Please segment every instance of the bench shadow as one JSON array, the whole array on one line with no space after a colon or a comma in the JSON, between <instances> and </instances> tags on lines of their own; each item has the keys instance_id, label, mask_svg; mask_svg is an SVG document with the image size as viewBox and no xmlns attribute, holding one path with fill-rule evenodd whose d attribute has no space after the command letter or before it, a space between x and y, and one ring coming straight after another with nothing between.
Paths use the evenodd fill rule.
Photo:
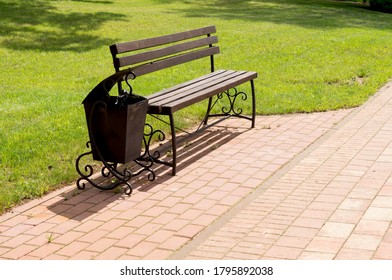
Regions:
<instances>
[{"instance_id":1,"label":"bench shadow","mask_svg":"<svg viewBox=\"0 0 392 280\"><path fill-rule=\"evenodd\" d=\"M218 124L202 132L195 133L191 136L183 136L178 137L179 143L177 153L177 176L181 176L181 171L199 160L204 158L211 153L223 145L234 139L250 129L244 126L239 128L235 127L226 126ZM168 166L160 164L156 164L153 168L157 178L152 182L148 181L146 172L141 174L132 181L134 188L140 191L147 191L159 184L164 182L172 178L171 171L172 173L172 168ZM171 160L170 154L162 157L162 159L167 161ZM165 150L164 147L162 152L163 154Z\"/></svg>"},{"instance_id":2,"label":"bench shadow","mask_svg":"<svg viewBox=\"0 0 392 280\"><path fill-rule=\"evenodd\" d=\"M119 203L123 200L132 201L132 196L138 196L136 190L140 192L146 192L171 179L171 167L160 164L154 164L152 168L154 170L156 177L154 181L148 181L149 172L143 172L133 177L130 182L134 190L130 197L123 193L124 186L120 186L113 190L102 191L88 184L84 190L80 190L76 188L67 191L61 194L61 200L57 201L48 207L48 210L60 216L77 221L82 221L89 218L94 215L104 212L108 206L113 207L112 203ZM204 130L185 137L180 135L180 142L177 153L177 176L181 176L181 171L187 167L211 153L221 146L249 130L249 128L244 126L234 128L227 125L218 124ZM165 153L170 146L167 142L156 147L153 151L160 151L163 160L171 160L171 157ZM130 164L125 166L134 173L141 169L135 164ZM111 180L103 177L100 173L96 173L94 180L100 181Z\"/></svg>"}]
</instances>

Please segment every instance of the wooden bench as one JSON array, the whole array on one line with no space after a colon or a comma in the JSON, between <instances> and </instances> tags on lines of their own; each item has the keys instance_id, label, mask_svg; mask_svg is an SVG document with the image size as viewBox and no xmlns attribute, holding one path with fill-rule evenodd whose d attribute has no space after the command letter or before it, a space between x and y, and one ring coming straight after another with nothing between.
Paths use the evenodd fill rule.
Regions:
<instances>
[{"instance_id":1,"label":"wooden bench","mask_svg":"<svg viewBox=\"0 0 392 280\"><path fill-rule=\"evenodd\" d=\"M208 118L212 116L222 116L226 117L233 116L250 119L252 129L255 124L255 93L253 80L258 77L256 72L227 70L215 70L214 55L220 53L220 48L216 45L218 38L213 35L216 31L215 25L168 35L111 45L110 48L116 72L127 70L132 72L133 79L166 68L204 58L209 58L209 73L205 75L147 96L148 102L148 115L163 115L168 116L171 129L172 162L167 165L172 166L172 174L176 175L177 155L177 147L176 128L173 114L179 110L206 99L209 100L202 124L207 125ZM238 95L242 95L237 99L247 100L247 95L243 92L238 93L235 87L250 81L252 102L252 116L241 115L242 109L233 108ZM222 108L222 113L216 114L211 114L211 110L215 103L213 99L222 99L223 93L229 98L231 108ZM123 93L123 85L118 83L119 94ZM228 92L234 88L234 93Z\"/></svg>"}]
</instances>

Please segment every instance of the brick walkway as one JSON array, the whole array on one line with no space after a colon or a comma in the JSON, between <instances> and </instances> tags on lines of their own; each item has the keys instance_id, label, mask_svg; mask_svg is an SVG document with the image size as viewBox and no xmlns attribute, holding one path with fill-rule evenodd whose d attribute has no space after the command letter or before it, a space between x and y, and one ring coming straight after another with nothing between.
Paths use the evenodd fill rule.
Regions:
<instances>
[{"instance_id":1,"label":"brick walkway","mask_svg":"<svg viewBox=\"0 0 392 280\"><path fill-rule=\"evenodd\" d=\"M249 123L231 119L211 128L190 141L179 150L180 160L178 175L172 177L168 168L158 168L158 179L152 183L144 179L133 182L135 189L130 198L117 191L105 192L89 187L82 191L70 186L17 208L0 218L0 259L357 259L392 259L392 143L392 125L390 121L392 108L392 87L386 86L363 106L356 109L322 113L258 117L255 129L248 130Z\"/></svg>"}]
</instances>

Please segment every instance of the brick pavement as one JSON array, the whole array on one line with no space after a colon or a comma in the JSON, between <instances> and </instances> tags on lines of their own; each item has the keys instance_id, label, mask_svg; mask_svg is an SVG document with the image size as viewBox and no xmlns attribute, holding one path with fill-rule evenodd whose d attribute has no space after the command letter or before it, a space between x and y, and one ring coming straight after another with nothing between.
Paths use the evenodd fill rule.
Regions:
<instances>
[{"instance_id":1,"label":"brick pavement","mask_svg":"<svg viewBox=\"0 0 392 280\"><path fill-rule=\"evenodd\" d=\"M129 197L117 191L102 191L89 187L80 192L75 186L69 186L14 209L0 218L0 259L214 259L312 259L391 258L392 236L392 181L390 177L392 164L392 147L389 143L392 133L390 124L391 88L386 87L359 109L320 113L277 116L258 116L255 129L248 130L249 123L233 119L222 122L219 126L211 128L194 138L179 150L180 161L178 176L171 177L168 167L157 168L158 177L153 183L141 178L135 178L133 194Z\"/></svg>"},{"instance_id":2,"label":"brick pavement","mask_svg":"<svg viewBox=\"0 0 392 280\"><path fill-rule=\"evenodd\" d=\"M357 259L363 260L392 258L392 127L391 117L392 105L392 85L387 85L373 98L350 114L347 118L321 138L296 159L279 174L263 183L245 202L233 208L222 222L213 226L190 245L177 252L174 258L197 259Z\"/></svg>"}]
</instances>

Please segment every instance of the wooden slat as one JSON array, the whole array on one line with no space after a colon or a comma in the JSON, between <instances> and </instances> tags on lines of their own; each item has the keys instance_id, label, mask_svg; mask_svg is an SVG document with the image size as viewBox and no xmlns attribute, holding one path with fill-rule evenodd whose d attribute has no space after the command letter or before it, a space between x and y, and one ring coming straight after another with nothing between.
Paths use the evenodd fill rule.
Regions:
<instances>
[{"instance_id":1,"label":"wooden slat","mask_svg":"<svg viewBox=\"0 0 392 280\"><path fill-rule=\"evenodd\" d=\"M176 42L200 36L209 34L216 33L216 29L214 25L201 28L187 31L173 34L167 35L151 38L129 42L115 44L110 47L112 54L120 54L126 52L144 49L148 48L162 45Z\"/></svg>"},{"instance_id":2,"label":"wooden slat","mask_svg":"<svg viewBox=\"0 0 392 280\"><path fill-rule=\"evenodd\" d=\"M137 76L141 76L153 72L173 66L210 56L211 58L211 68L213 72L203 76L158 92L147 97L149 101L149 106L148 113L168 115L188 106L230 89L239 85L257 78L257 73L244 71L224 70L214 71L213 60L213 56L220 52L219 47L214 45L218 42L217 37L210 34L216 33L215 25L174 34L117 44L110 46L116 71L127 73L131 71ZM124 69L127 65L130 68L120 71L120 68ZM134 51L142 51L137 53L130 53Z\"/></svg>"},{"instance_id":3,"label":"wooden slat","mask_svg":"<svg viewBox=\"0 0 392 280\"><path fill-rule=\"evenodd\" d=\"M227 75L221 76L215 79L212 79L205 83L196 85L192 87L188 87L184 90L172 93L170 98L166 98L163 102L162 106L171 106L178 103L179 104L183 102L196 96L203 96L209 92L217 85L224 85L225 83L235 81L237 78L247 72L227 71Z\"/></svg>"},{"instance_id":4,"label":"wooden slat","mask_svg":"<svg viewBox=\"0 0 392 280\"><path fill-rule=\"evenodd\" d=\"M166 94L170 94L172 91L182 89L189 86L199 82L204 82L207 80L217 76L224 72L226 72L226 70L220 70L213 72L195 79L188 81L166 89L160 91L155 93L148 96L148 99L153 103L157 102L163 98Z\"/></svg>"},{"instance_id":5,"label":"wooden slat","mask_svg":"<svg viewBox=\"0 0 392 280\"><path fill-rule=\"evenodd\" d=\"M234 71L224 71L219 75L225 74L229 75L215 79L211 77L211 81L208 81L208 85L201 88L194 88L184 87L177 90L176 95L177 98L171 98L167 100L161 100L156 103L156 98L159 93L155 94L155 99L151 100L149 97L149 113L162 114L167 114L172 113L190 105L200 101L237 86L258 77L256 72ZM167 91L171 90L169 89L160 94L167 95Z\"/></svg>"},{"instance_id":6,"label":"wooden slat","mask_svg":"<svg viewBox=\"0 0 392 280\"><path fill-rule=\"evenodd\" d=\"M205 46L209 46L218 42L218 38L216 36L208 37L192 41L174 45L167 47L155 50L147 51L142 53L116 58L114 62L117 67L122 67L136 64L153 60L159 58L176 54Z\"/></svg>"},{"instance_id":7,"label":"wooden slat","mask_svg":"<svg viewBox=\"0 0 392 280\"><path fill-rule=\"evenodd\" d=\"M257 77L257 74L254 72L247 72L246 75L242 75L235 78L227 81L223 83L218 83L215 85L199 92L196 94L187 96L187 97L180 100L176 102L173 102L167 106L163 106L163 111L165 107L170 109L172 113L188 106L225 91L237 86L251 80Z\"/></svg>"},{"instance_id":8,"label":"wooden slat","mask_svg":"<svg viewBox=\"0 0 392 280\"><path fill-rule=\"evenodd\" d=\"M131 67L130 69L136 76L140 76L156 71L184 63L208 56L214 55L219 53L219 47L215 46L207 49L198 50L196 51L171 57L166 59L154 61L155 62L145 64L135 67Z\"/></svg>"},{"instance_id":9,"label":"wooden slat","mask_svg":"<svg viewBox=\"0 0 392 280\"><path fill-rule=\"evenodd\" d=\"M175 101L165 106L162 106L162 110L169 109L172 113L200 101L213 96L217 94L242 84L255 78L258 76L248 72L247 75L242 75L232 79L228 80L223 83L218 83L206 89L200 91L195 94L186 96L180 100Z\"/></svg>"},{"instance_id":10,"label":"wooden slat","mask_svg":"<svg viewBox=\"0 0 392 280\"><path fill-rule=\"evenodd\" d=\"M233 78L237 76L238 72L232 70L228 71L226 70L218 75L211 76L207 79L193 82L189 84L185 87L177 89L171 89L164 93L162 91L159 98L155 98L149 102L163 106L186 97L186 96L196 94L200 91L208 88L216 84Z\"/></svg>"}]
</instances>

